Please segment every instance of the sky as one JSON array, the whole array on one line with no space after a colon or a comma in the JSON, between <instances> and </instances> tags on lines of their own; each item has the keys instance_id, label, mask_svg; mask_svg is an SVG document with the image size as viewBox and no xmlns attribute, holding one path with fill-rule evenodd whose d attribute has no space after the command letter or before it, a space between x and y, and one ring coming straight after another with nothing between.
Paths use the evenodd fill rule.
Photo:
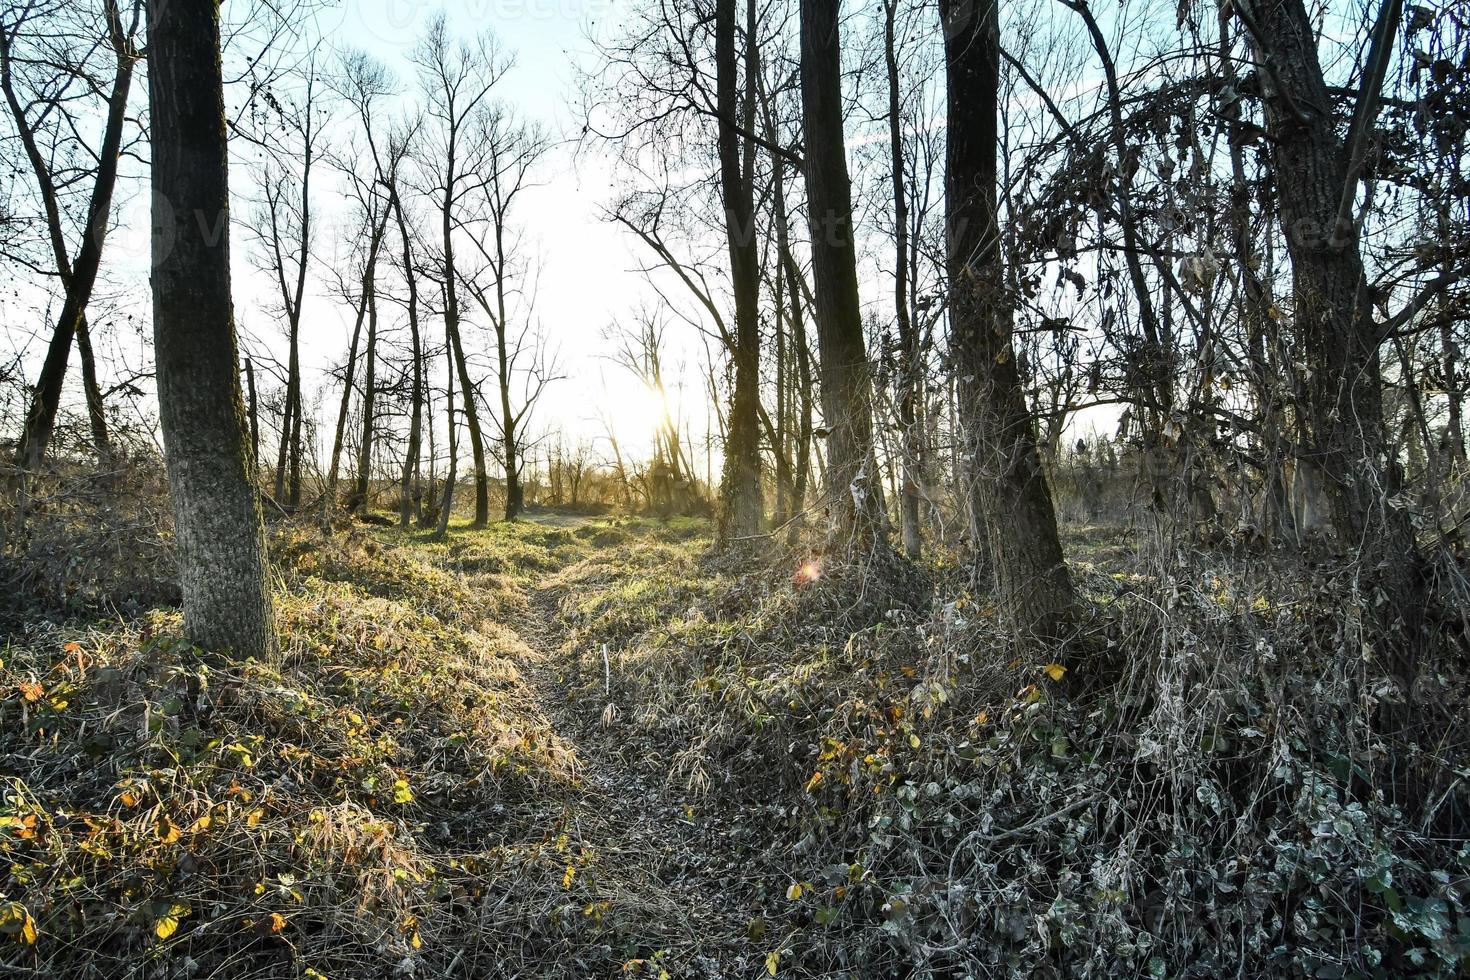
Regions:
<instances>
[{"instance_id":1,"label":"sky","mask_svg":"<svg viewBox=\"0 0 1470 980\"><path fill-rule=\"evenodd\" d=\"M444 10L455 40L491 30L516 62L497 86L497 95L523 118L542 122L555 141L511 218L523 231L522 246L537 255L535 318L556 355L560 380L548 389L533 420L532 435L558 429L569 442L590 442L599 456L611 455L604 437L605 418L617 427L624 451L637 459L649 454L660 405L628 371L607 359L606 329L656 296L638 267L649 259L642 243L600 215L618 185L610 156L578 144L576 70L593 62L590 36L614 9L613 0L460 0L446 5L412 0L348 0L317 12L313 34L325 39L328 64L346 49L365 50L389 67L405 92L417 83L407 57L431 18ZM344 178L327 165L313 169L313 265L303 308L301 342L307 410L318 419L319 442L330 437L341 389L327 372L346 358L355 311L332 293L320 263L332 261L354 232ZM148 370L147 316L127 316L148 304L150 204L144 162L125 162L103 263L111 289L97 306L113 310L96 328L105 386L119 377ZM231 145L233 295L244 352L286 363L285 322L274 277L250 260L258 245L243 224L260 195L250 145L236 138ZM682 324L669 330L669 369L686 368L670 387L674 411L686 414L694 440L703 446L706 413L696 352L703 349L692 329ZM33 377L43 356L48 297L35 292L0 298L0 311L8 324L36 321L36 328L11 339L26 346L25 374ZM356 129L350 119L334 117L335 136L345 140ZM237 109L244 96L242 87L226 91L227 111ZM79 384L68 383L67 403L80 406ZM489 350L466 352L488 368ZM465 341L483 340L478 320ZM135 96L146 99L146 82L140 78ZM233 55L226 51L227 76Z\"/></svg>"},{"instance_id":2,"label":"sky","mask_svg":"<svg viewBox=\"0 0 1470 980\"><path fill-rule=\"evenodd\" d=\"M603 357L602 334L614 317L624 317L652 294L637 266L646 259L639 242L599 215L617 183L609 160L598 151L578 150L574 141L581 125L575 114L577 66L589 64L594 52L589 38L615 10L613 0L461 0L448 4L401 0L349 0L321 15L322 34L333 47L364 49L392 68L405 86L413 84L413 69L405 59L431 18L443 10L448 16L451 36L464 39L490 29L516 60L498 88L500 97L524 117L542 122L558 140L519 207L518 222L525 230L524 247L536 251L539 267L535 315L557 356L564 379L547 392L539 426L565 428L569 440L602 438L601 412L608 411L635 453L643 450L658 407L629 373ZM349 311L318 296L320 329L304 340L305 355L319 370L345 350L350 329ZM345 220L346 208L338 194L330 203ZM702 411L695 427L703 430Z\"/></svg>"}]
</instances>

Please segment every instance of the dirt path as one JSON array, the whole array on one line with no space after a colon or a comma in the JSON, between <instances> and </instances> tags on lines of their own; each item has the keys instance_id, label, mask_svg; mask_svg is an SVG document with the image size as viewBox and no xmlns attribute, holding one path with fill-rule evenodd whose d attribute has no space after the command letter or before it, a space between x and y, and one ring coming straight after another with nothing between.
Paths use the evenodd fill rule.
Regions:
<instances>
[{"instance_id":1,"label":"dirt path","mask_svg":"<svg viewBox=\"0 0 1470 980\"><path fill-rule=\"evenodd\" d=\"M732 962L745 960L744 930L752 912L736 896L741 890L730 885L741 877L740 844L728 834L731 822L681 784L649 777L646 767L630 765L620 754L624 744L618 730L635 706L621 704L611 716L604 714L605 700L579 704L567 679L576 674L580 651L571 646L557 607L560 597L551 572L527 587L530 615L516 627L525 647L517 665L549 728L561 742L574 750L585 795L575 819L583 844L597 848L605 866L615 869L624 890L642 906L636 912L645 919L652 913L668 930L669 947L701 976L726 977L748 973L747 965L732 973ZM558 527L579 526L592 518L553 515L561 520L545 521L535 514L530 519Z\"/></svg>"}]
</instances>

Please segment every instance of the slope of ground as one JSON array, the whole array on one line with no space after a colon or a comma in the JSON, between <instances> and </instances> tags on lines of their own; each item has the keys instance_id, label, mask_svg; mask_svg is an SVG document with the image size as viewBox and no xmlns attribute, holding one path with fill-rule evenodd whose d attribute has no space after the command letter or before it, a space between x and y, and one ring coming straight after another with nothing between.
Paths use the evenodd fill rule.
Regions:
<instances>
[{"instance_id":1,"label":"slope of ground","mask_svg":"<svg viewBox=\"0 0 1470 980\"><path fill-rule=\"evenodd\" d=\"M1094 616L1058 662L1038 662L994 629L992 612L943 561L850 568L792 550L709 558L707 524L599 518L457 530L443 543L417 533L295 526L275 532L285 650L277 664L200 662L169 611L58 623L34 618L8 642L0 669L0 846L9 867L0 886L0 967L16 976L137 977L1038 976L1350 976L1455 975L1469 948L1464 733L1434 721L1411 738L1383 739L1372 725L1383 691L1353 633L1342 583L1304 578L1283 589L1283 570L1216 557L1195 573L1139 560L1116 530L1089 529L1072 548ZM1446 662L1421 681L1431 721L1464 713L1467 687Z\"/></svg>"}]
</instances>

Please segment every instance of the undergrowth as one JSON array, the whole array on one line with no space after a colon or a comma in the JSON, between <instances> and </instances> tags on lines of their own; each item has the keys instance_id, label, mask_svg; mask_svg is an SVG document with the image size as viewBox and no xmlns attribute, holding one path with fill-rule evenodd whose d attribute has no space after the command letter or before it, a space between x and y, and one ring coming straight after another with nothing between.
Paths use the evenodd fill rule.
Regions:
<instances>
[{"instance_id":1,"label":"undergrowth","mask_svg":"<svg viewBox=\"0 0 1470 980\"><path fill-rule=\"evenodd\" d=\"M1082 528L1069 546L1088 614L1066 648L1042 655L1014 643L950 558L856 566L784 546L711 557L707 522L600 519L559 527L525 522L433 538L421 532L287 523L273 532L283 653L273 664L204 657L181 641L175 611L131 612L114 581L89 602L39 599L6 644L0 669L0 852L0 968L13 975L96 977L555 977L1456 976L1470 953L1465 666L1446 627L1405 706L1364 638L1352 579L1282 560L1138 548L1136 531Z\"/></svg>"},{"instance_id":2,"label":"undergrowth","mask_svg":"<svg viewBox=\"0 0 1470 980\"><path fill-rule=\"evenodd\" d=\"M660 565L614 552L562 572L562 605L588 730L601 726L627 765L642 765L685 793L710 794L707 811L741 813L761 839L746 887L756 911L746 929L765 944L768 968L803 976L1459 976L1470 953L1467 826L1464 660L1443 635L1415 690L1415 724L1389 735L1376 719L1404 714L1353 614L1366 601L1346 582L1281 561L1186 553L1146 563L1119 542L1128 535L1086 528L1073 551L1091 615L1067 649L1043 657L1018 647L996 624L993 610L944 567L928 568L935 594L886 568L825 567L799 551L768 556L756 569L680 555Z\"/></svg>"},{"instance_id":3,"label":"undergrowth","mask_svg":"<svg viewBox=\"0 0 1470 980\"><path fill-rule=\"evenodd\" d=\"M456 533L447 544L393 530L373 537L339 527L328 535L306 524L279 529L272 542L283 584L278 596L278 626L285 643L278 665L205 658L179 640L178 614L164 610L122 622L38 622L8 641L0 670L0 750L7 760L0 790L0 847L9 868L1 887L0 928L8 937L0 963L21 975L84 977L267 976L343 977L536 975L577 977L604 972L661 943L657 896L628 895L616 868L580 834L577 754L549 728L520 671L536 655L514 630L527 611L524 572L568 560L579 539L567 532L531 526ZM516 574L488 571L511 556Z\"/></svg>"}]
</instances>

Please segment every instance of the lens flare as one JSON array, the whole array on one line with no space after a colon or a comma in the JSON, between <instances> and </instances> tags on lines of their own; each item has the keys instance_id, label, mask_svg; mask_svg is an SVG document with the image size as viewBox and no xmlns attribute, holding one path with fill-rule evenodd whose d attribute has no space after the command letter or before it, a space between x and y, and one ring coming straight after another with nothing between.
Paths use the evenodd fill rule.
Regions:
<instances>
[{"instance_id":1,"label":"lens flare","mask_svg":"<svg viewBox=\"0 0 1470 980\"><path fill-rule=\"evenodd\" d=\"M810 559L799 565L793 576L793 582L797 585L802 585L814 582L821 577L821 568L819 562L815 559Z\"/></svg>"}]
</instances>

